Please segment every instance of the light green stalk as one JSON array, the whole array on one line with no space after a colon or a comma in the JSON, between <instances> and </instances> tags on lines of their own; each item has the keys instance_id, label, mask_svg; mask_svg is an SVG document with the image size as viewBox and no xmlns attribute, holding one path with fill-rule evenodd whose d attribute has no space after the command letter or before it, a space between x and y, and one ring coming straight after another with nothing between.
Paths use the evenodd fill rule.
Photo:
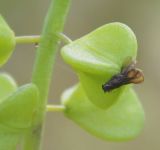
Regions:
<instances>
[{"instance_id":1,"label":"light green stalk","mask_svg":"<svg viewBox=\"0 0 160 150\"><path fill-rule=\"evenodd\" d=\"M45 19L45 22L40 40L40 41L36 56L36 60L33 71L32 78L32 82L37 85L40 94L39 103L39 107L37 115L34 120L33 127L31 132L28 132L28 135L25 137L24 150L40 150L43 122L45 117L46 109L46 105L48 97L49 87L51 80L53 70L53 66L55 62L56 53L60 37L59 38L59 33L61 33L62 32L65 20L69 7L70 0L52 0L48 13Z\"/></svg>"},{"instance_id":2,"label":"light green stalk","mask_svg":"<svg viewBox=\"0 0 160 150\"><path fill-rule=\"evenodd\" d=\"M27 43L25 44L32 43L36 43L34 44L39 43L40 39L40 36L36 35L32 35L30 36L17 36L16 39L16 44L23 44Z\"/></svg>"}]
</instances>

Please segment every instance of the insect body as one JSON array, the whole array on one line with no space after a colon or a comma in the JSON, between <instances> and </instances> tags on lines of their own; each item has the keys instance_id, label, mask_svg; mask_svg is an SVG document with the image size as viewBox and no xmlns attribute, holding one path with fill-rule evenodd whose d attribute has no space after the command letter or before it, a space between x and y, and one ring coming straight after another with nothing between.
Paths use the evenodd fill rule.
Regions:
<instances>
[{"instance_id":1,"label":"insect body","mask_svg":"<svg viewBox=\"0 0 160 150\"><path fill-rule=\"evenodd\" d=\"M135 68L135 62L130 63L127 67L125 67L123 68L119 74L115 75L107 82L103 85L102 86L102 90L103 88L104 92L108 92L113 90L123 85L129 84L131 83L138 84L144 81L144 76L141 70L137 68Z\"/></svg>"}]
</instances>

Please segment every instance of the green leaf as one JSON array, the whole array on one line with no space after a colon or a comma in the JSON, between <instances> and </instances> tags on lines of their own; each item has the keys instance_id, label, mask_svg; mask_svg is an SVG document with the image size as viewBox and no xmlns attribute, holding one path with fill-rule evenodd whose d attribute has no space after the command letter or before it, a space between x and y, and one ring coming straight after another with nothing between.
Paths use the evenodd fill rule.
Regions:
<instances>
[{"instance_id":1,"label":"green leaf","mask_svg":"<svg viewBox=\"0 0 160 150\"><path fill-rule=\"evenodd\" d=\"M12 53L15 47L16 41L15 42L15 37L14 33L10 28L1 15L0 16L0 66L4 64L8 60Z\"/></svg>"},{"instance_id":2,"label":"green leaf","mask_svg":"<svg viewBox=\"0 0 160 150\"><path fill-rule=\"evenodd\" d=\"M27 84L17 89L17 91L13 93L9 97L4 100L0 102L0 125L7 127L11 130L23 130L28 128L31 127L31 124L34 117L36 113L38 102L38 91L37 87L33 84Z\"/></svg>"},{"instance_id":3,"label":"green leaf","mask_svg":"<svg viewBox=\"0 0 160 150\"><path fill-rule=\"evenodd\" d=\"M139 102L135 93L132 89L125 88L118 98L114 104L107 109L106 110L98 108L93 104L90 101L87 97L81 85L79 83L78 85L73 87L65 92L64 93L62 97L62 102L66 107L65 113L67 117L68 117L74 121L83 128L92 134L98 137L106 140L121 141L128 140L136 137L142 129L143 128L144 120L144 113L141 105Z\"/></svg>"},{"instance_id":4,"label":"green leaf","mask_svg":"<svg viewBox=\"0 0 160 150\"><path fill-rule=\"evenodd\" d=\"M104 93L102 89L102 85L107 81L114 75L120 72L122 65L129 57L135 60L137 52L137 43L136 38L134 34L130 28L125 25L121 23L110 23L99 28L85 36L81 38L62 48L62 55L65 61L71 65L77 72L85 92L89 99L97 106L104 109L108 108L111 105L117 100L119 95L124 88L120 88L109 93Z\"/></svg>"}]
</instances>

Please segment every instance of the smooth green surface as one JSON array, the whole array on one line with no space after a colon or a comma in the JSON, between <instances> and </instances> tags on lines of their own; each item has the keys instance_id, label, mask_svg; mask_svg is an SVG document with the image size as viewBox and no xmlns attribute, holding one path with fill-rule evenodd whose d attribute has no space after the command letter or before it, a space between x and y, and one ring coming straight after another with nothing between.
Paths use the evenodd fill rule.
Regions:
<instances>
[{"instance_id":1,"label":"smooth green surface","mask_svg":"<svg viewBox=\"0 0 160 150\"><path fill-rule=\"evenodd\" d=\"M136 58L137 50L137 43L136 38L133 32L129 27L124 24L120 23L110 23L98 28L92 32L77 40L63 47L61 52L63 57L65 61L71 65L74 69L85 72L93 74L96 74L105 76L109 73L114 74L120 71L120 67L121 68L123 63L126 59L126 58L130 57L134 59Z\"/></svg>"},{"instance_id":2,"label":"smooth green surface","mask_svg":"<svg viewBox=\"0 0 160 150\"><path fill-rule=\"evenodd\" d=\"M1 15L0 16L0 66L4 64L8 60L12 53L14 49L16 41L15 42L15 37L14 33L7 24Z\"/></svg>"},{"instance_id":3,"label":"smooth green surface","mask_svg":"<svg viewBox=\"0 0 160 150\"><path fill-rule=\"evenodd\" d=\"M74 68L78 74L81 83L88 98L97 106L104 109L108 108L113 103L118 99L119 94L123 91L123 87L108 93L104 93L102 89L102 85L110 79L115 74L119 73L124 63L128 58L135 59L137 52L137 43L135 35L129 27L121 23L111 23L105 25L101 27L81 38L63 47L61 53L64 60Z\"/></svg>"},{"instance_id":4,"label":"smooth green surface","mask_svg":"<svg viewBox=\"0 0 160 150\"><path fill-rule=\"evenodd\" d=\"M90 101L87 97L81 85L77 85L72 88L66 91L62 96L62 102L66 107L65 113L67 117L68 117L74 121L83 128L92 134L100 138L107 140L119 141L128 140L134 138L139 134L143 127L144 121L144 113L141 104L140 104L134 91L131 89L125 88L115 103L110 107L106 110L101 109L97 107L93 104Z\"/></svg>"},{"instance_id":5,"label":"smooth green surface","mask_svg":"<svg viewBox=\"0 0 160 150\"><path fill-rule=\"evenodd\" d=\"M119 88L109 92L104 92L102 88L102 84L103 84L107 81L106 78L107 77L101 77L89 74L87 74L82 72L78 74L82 85L85 90L84 90L89 99L93 103L98 107L102 108L103 109L107 109L109 107L116 101L123 90L125 88L131 87L129 86L123 86Z\"/></svg>"},{"instance_id":6,"label":"smooth green surface","mask_svg":"<svg viewBox=\"0 0 160 150\"><path fill-rule=\"evenodd\" d=\"M16 91L17 87L17 86L13 78L9 75L5 73L1 73L0 76L0 102L10 95L15 91Z\"/></svg>"},{"instance_id":7,"label":"smooth green surface","mask_svg":"<svg viewBox=\"0 0 160 150\"><path fill-rule=\"evenodd\" d=\"M62 102L66 107L65 113L67 116L89 132L94 135L105 140L120 141L128 140L136 137L140 132L143 127L144 121L144 114L143 109L135 93L132 89L132 85L126 85L109 92L103 92L102 85L107 82L110 78L120 72L124 64L125 66L129 65L124 63L130 60L135 60L137 52L137 43L135 35L129 27L121 23L111 23L103 26L97 29L83 37L63 47L61 52L62 56L67 63L70 64L77 73L80 80L80 84L68 90L63 94L62 98Z\"/></svg>"},{"instance_id":8,"label":"smooth green surface","mask_svg":"<svg viewBox=\"0 0 160 150\"><path fill-rule=\"evenodd\" d=\"M40 106L39 115L37 118L37 123L42 122L44 113L45 113L47 100L50 82L52 77L52 72L55 61L56 54L58 46L60 40L59 33L61 33L62 32L66 16L69 8L70 0L52 0L48 13L45 19L44 25L40 41L39 46L37 50L36 58L33 71L32 78L32 82L37 85L38 88L40 92Z\"/></svg>"},{"instance_id":9,"label":"smooth green surface","mask_svg":"<svg viewBox=\"0 0 160 150\"><path fill-rule=\"evenodd\" d=\"M39 99L40 103L39 104L37 116L34 119L33 124L33 128L30 134L26 137L24 145L24 150L40 150L41 144L41 138L44 119L45 118L47 99L48 101L48 95L50 83L51 81L53 68L55 61L56 54L58 46L60 39L59 35L63 30L65 19L67 15L69 8L70 4L70 0L51 0L51 3L44 22L44 25L38 49L37 48L36 58L32 75L32 81L38 88L40 94ZM36 127L36 133L32 135L32 131L33 133Z\"/></svg>"},{"instance_id":10,"label":"smooth green surface","mask_svg":"<svg viewBox=\"0 0 160 150\"><path fill-rule=\"evenodd\" d=\"M17 87L14 81L9 75L5 74L0 74L0 90L3 91L3 94L0 94L0 149L5 150L15 150L17 149L17 145L23 137L26 131L30 129L32 121L35 116L37 110L38 98L38 91L37 87L33 84L28 84L18 88Z\"/></svg>"},{"instance_id":11,"label":"smooth green surface","mask_svg":"<svg viewBox=\"0 0 160 150\"><path fill-rule=\"evenodd\" d=\"M0 132L0 149L3 150L17 150L17 144L20 139L21 137L22 139L21 134L16 133L12 132L14 133L10 132Z\"/></svg>"},{"instance_id":12,"label":"smooth green surface","mask_svg":"<svg viewBox=\"0 0 160 150\"><path fill-rule=\"evenodd\" d=\"M37 109L38 99L38 91L37 87L33 84L27 84L17 89L17 91L15 92L7 98L0 103L0 124L11 128L20 129L25 129L31 127L31 124Z\"/></svg>"}]
</instances>

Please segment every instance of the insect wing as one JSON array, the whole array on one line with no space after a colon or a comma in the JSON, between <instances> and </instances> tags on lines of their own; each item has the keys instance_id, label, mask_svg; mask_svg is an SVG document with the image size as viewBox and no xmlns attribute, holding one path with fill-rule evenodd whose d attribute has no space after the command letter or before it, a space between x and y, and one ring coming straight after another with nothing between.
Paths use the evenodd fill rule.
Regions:
<instances>
[{"instance_id":1,"label":"insect wing","mask_svg":"<svg viewBox=\"0 0 160 150\"><path fill-rule=\"evenodd\" d=\"M135 68L136 62L136 60L134 60L130 57L128 56L123 63L121 71L121 74L125 74L130 70L134 68Z\"/></svg>"},{"instance_id":2,"label":"insect wing","mask_svg":"<svg viewBox=\"0 0 160 150\"><path fill-rule=\"evenodd\" d=\"M131 83L138 84L144 81L144 77L143 72L139 69L136 68L134 71L135 73L133 78L132 76L132 79L130 81ZM129 72L128 75L130 74Z\"/></svg>"}]
</instances>

